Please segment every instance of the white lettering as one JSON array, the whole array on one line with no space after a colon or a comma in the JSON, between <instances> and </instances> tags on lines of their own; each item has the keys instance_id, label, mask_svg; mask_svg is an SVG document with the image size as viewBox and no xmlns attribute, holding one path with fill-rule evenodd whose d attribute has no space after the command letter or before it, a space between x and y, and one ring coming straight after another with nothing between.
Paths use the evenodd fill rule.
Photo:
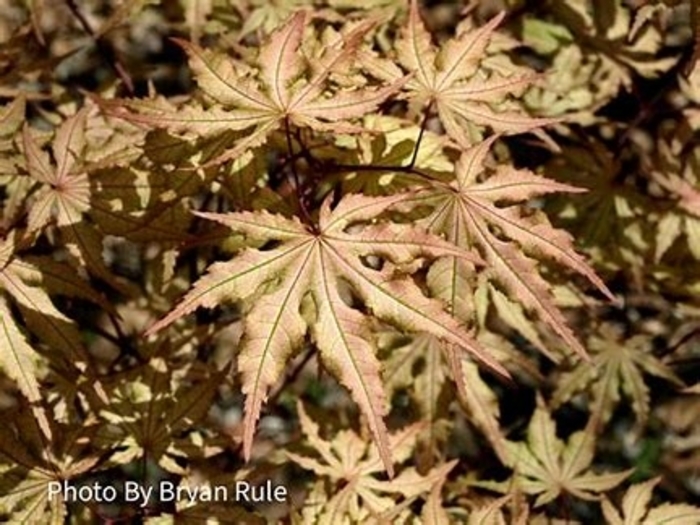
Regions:
<instances>
[{"instance_id":1,"label":"white lettering","mask_svg":"<svg viewBox=\"0 0 700 525\"><path fill-rule=\"evenodd\" d=\"M95 501L100 498L95 498L96 494L97 494L100 486L96 484L92 487L85 485L81 486L78 490L78 501L84 502Z\"/></svg>"},{"instance_id":2,"label":"white lettering","mask_svg":"<svg viewBox=\"0 0 700 525\"><path fill-rule=\"evenodd\" d=\"M124 497L125 501L130 503L138 501L139 497L139 487L137 482L131 481L126 481L124 484Z\"/></svg>"},{"instance_id":3,"label":"white lettering","mask_svg":"<svg viewBox=\"0 0 700 525\"><path fill-rule=\"evenodd\" d=\"M150 486L146 487L140 487L140 491L143 498L142 497L142 501L139 507L143 508L147 506L153 492L153 486Z\"/></svg>"},{"instance_id":4,"label":"white lettering","mask_svg":"<svg viewBox=\"0 0 700 525\"><path fill-rule=\"evenodd\" d=\"M116 501L119 493L115 487L108 485L104 486L98 481L88 484L75 485L66 480L49 482L47 486L47 494L49 501L53 501L57 497L61 497L67 503L77 502L84 503L110 503Z\"/></svg>"},{"instance_id":5,"label":"white lettering","mask_svg":"<svg viewBox=\"0 0 700 525\"><path fill-rule=\"evenodd\" d=\"M139 483L132 481L126 481L124 485L124 494L125 502L129 502L131 503L138 502L139 506L142 508L146 507L153 493L153 486L143 487Z\"/></svg>"},{"instance_id":6,"label":"white lettering","mask_svg":"<svg viewBox=\"0 0 700 525\"><path fill-rule=\"evenodd\" d=\"M237 502L250 502L249 496L248 494L251 488L250 483L245 481L237 481L235 485L235 498Z\"/></svg>"},{"instance_id":7,"label":"white lettering","mask_svg":"<svg viewBox=\"0 0 700 525\"><path fill-rule=\"evenodd\" d=\"M62 493L63 492L62 487L62 483L57 481L53 481L48 483L48 497L49 501L52 501L54 496L55 496Z\"/></svg>"},{"instance_id":8,"label":"white lettering","mask_svg":"<svg viewBox=\"0 0 700 525\"><path fill-rule=\"evenodd\" d=\"M227 487L223 485L218 485L214 487L214 501L220 502L224 501L228 501L229 496Z\"/></svg>"},{"instance_id":9,"label":"white lettering","mask_svg":"<svg viewBox=\"0 0 700 525\"><path fill-rule=\"evenodd\" d=\"M159 502L172 502L176 500L175 487L174 483L169 481L162 481L159 486Z\"/></svg>"},{"instance_id":10,"label":"white lettering","mask_svg":"<svg viewBox=\"0 0 700 525\"><path fill-rule=\"evenodd\" d=\"M110 503L115 501L117 497L117 492L114 486L105 486L103 489L102 494L103 502L107 502Z\"/></svg>"},{"instance_id":11,"label":"white lettering","mask_svg":"<svg viewBox=\"0 0 700 525\"><path fill-rule=\"evenodd\" d=\"M64 481L63 488L63 497L66 502L74 502L78 501L77 496L77 489L71 485Z\"/></svg>"},{"instance_id":12,"label":"white lettering","mask_svg":"<svg viewBox=\"0 0 700 525\"><path fill-rule=\"evenodd\" d=\"M277 502L286 502L288 494L287 493L287 487L279 485L274 487L274 491L272 497L273 500Z\"/></svg>"},{"instance_id":13,"label":"white lettering","mask_svg":"<svg viewBox=\"0 0 700 525\"><path fill-rule=\"evenodd\" d=\"M245 502L252 503L265 502L269 503L276 502L286 502L288 494L286 487L279 485L273 485L272 480L267 480L261 485L254 486L247 481L238 481L235 485L235 500L239 502Z\"/></svg>"},{"instance_id":14,"label":"white lettering","mask_svg":"<svg viewBox=\"0 0 700 525\"><path fill-rule=\"evenodd\" d=\"M212 502L212 492L209 486L199 488L195 487L193 491L190 494L190 501L193 502L197 500L208 502Z\"/></svg>"}]
</instances>

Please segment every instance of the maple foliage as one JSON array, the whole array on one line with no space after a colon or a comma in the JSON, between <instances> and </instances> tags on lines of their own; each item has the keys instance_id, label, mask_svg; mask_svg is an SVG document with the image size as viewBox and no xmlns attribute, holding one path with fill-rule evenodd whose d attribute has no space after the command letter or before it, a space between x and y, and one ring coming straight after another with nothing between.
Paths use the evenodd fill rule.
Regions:
<instances>
[{"instance_id":1,"label":"maple foliage","mask_svg":"<svg viewBox=\"0 0 700 525\"><path fill-rule=\"evenodd\" d=\"M178 403L160 393L165 389L161 385L172 380L163 360L156 358L151 360L148 366L130 371L129 381L121 384L105 385L110 395L111 403L100 411L100 417L111 424L101 429L94 439L108 447L119 451L108 459L114 465L126 464L146 455L168 472L184 473L176 458L194 455L197 448L205 455L214 453L218 447L205 436L197 436L196 431L190 432L193 423L199 421L209 409L219 375L190 387L185 380L177 384Z\"/></svg>"},{"instance_id":2,"label":"maple foliage","mask_svg":"<svg viewBox=\"0 0 700 525\"><path fill-rule=\"evenodd\" d=\"M700 523L695 498L700 405L697 380L700 274L698 1L638 2L571 0L552 2L420 2L416 0L218 0L58 2L1 1L0 19L0 414L0 523L178 522L249 523Z\"/></svg>"},{"instance_id":3,"label":"maple foliage","mask_svg":"<svg viewBox=\"0 0 700 525\"><path fill-rule=\"evenodd\" d=\"M61 497L50 498L48 490L48 484L75 479L91 471L100 461L100 456L86 446L97 430L96 424L71 429L67 426L52 422L52 431L49 440L43 434L31 431L36 425L31 411L17 410L13 413L13 423L2 435L2 457L4 462L0 484L3 492L0 501L4 513L9 514L10 522L23 523L57 522L67 516L66 501Z\"/></svg>"},{"instance_id":4,"label":"maple foliage","mask_svg":"<svg viewBox=\"0 0 700 525\"><path fill-rule=\"evenodd\" d=\"M176 309L148 330L153 333L199 306L212 306L228 299L244 301L264 286L267 290L248 307L243 330L244 344L239 351L238 368L243 377L246 408L244 454L250 455L254 426L269 388L279 380L289 355L300 345L310 323L312 337L326 366L349 388L368 419L387 469L391 471L386 431L382 419L386 412L386 402L379 374L380 365L369 342L371 336L370 323L347 302L354 296L369 307L375 316L411 330L428 332L462 347L481 361L504 374L508 374L436 301L429 298L409 279L397 277L395 268L411 264L419 258L454 254L473 263L475 256L426 233L398 225L374 223L365 226L358 232L348 235L347 230L358 222L371 220L395 201L395 196L383 199L347 196L331 212L328 199L321 208L317 232L309 232L300 222L260 213L200 214L245 235L248 241L276 240L282 243L274 249L245 251L228 263L216 263L205 278L198 281ZM388 262L379 270L365 267L362 257L379 256ZM342 283L348 284L350 297L343 298Z\"/></svg>"},{"instance_id":5,"label":"maple foliage","mask_svg":"<svg viewBox=\"0 0 700 525\"><path fill-rule=\"evenodd\" d=\"M428 493L434 487L439 487L449 471L454 467L454 463L448 463L421 476L413 467L405 468L391 481L384 481L374 478L384 467L381 452L354 433L344 431L329 442L321 438L318 427L304 411L303 406L298 405L301 426L311 445L321 457L321 461L289 451L288 457L306 469L312 470L320 477L327 477L334 483L342 485L333 498L316 508L310 508L303 518L321 523L341 523L362 521L372 517L389 520L397 502L395 495L410 500ZM391 465L403 463L409 456L415 446L419 428L415 426L397 431L389 437L392 453Z\"/></svg>"},{"instance_id":6,"label":"maple foliage","mask_svg":"<svg viewBox=\"0 0 700 525\"><path fill-rule=\"evenodd\" d=\"M486 60L485 52L496 27L502 22L504 13L497 15L482 27L470 31L465 30L438 49L431 43L431 35L426 29L420 17L416 0L411 2L408 22L396 44L397 62L413 75L403 88L402 97L407 98L414 113L420 113L420 108L434 108L449 137L462 147L467 147L480 137L480 128L487 127L500 132L507 131L513 133L523 132L549 124L552 120L532 118L519 111L508 111L508 95L521 91L535 79L534 75L526 69L495 67ZM401 70L393 63L370 56L367 60L369 70L387 80L401 79ZM506 106L505 110L493 110L494 105Z\"/></svg>"},{"instance_id":7,"label":"maple foliage","mask_svg":"<svg viewBox=\"0 0 700 525\"><path fill-rule=\"evenodd\" d=\"M573 249L571 238L564 232L555 230L542 218L534 214L527 216L516 206L497 206L502 203L515 203L550 192L578 192L577 188L547 180L526 171L504 167L482 182L478 180L489 148L496 138L491 138L466 150L455 166L454 181L448 185L435 183L404 200L414 206L430 206L432 213L418 223L430 231L441 234L455 244L469 248L476 247L489 266L486 275L495 281L527 309L534 311L566 341L570 348L585 357L586 352L567 325L563 317L551 300L547 285L539 275L531 260L523 252L538 253L567 266L586 276L610 298L615 298L594 272ZM455 274L461 273L455 261L447 271L433 274L432 285L436 293L446 298L452 307L467 294L454 284L458 282ZM512 242L506 242L493 233L494 227Z\"/></svg>"},{"instance_id":8,"label":"maple foliage","mask_svg":"<svg viewBox=\"0 0 700 525\"><path fill-rule=\"evenodd\" d=\"M233 130L253 130L224 154L217 157L215 163L236 157L248 149L264 144L268 136L278 129L293 126L323 131L358 132L363 129L341 122L371 112L406 80L399 79L390 85L376 88L340 89L331 92L329 78L349 66L362 38L372 25L366 23L360 24L344 35L338 35L323 47L323 54L313 63L308 63L300 57L299 49L306 24L306 13L302 11L292 16L285 24L272 33L260 48L255 65L260 77L254 78L250 67L236 62L221 54L208 52L184 41L177 41L188 53L193 74L204 96L214 102L208 109L163 110L157 103L129 102L117 105L112 102L108 104L116 114L133 121L166 128L175 131L187 131L205 135ZM136 110L135 114L126 115L119 111L126 108ZM307 80L302 74L308 69L312 72Z\"/></svg>"},{"instance_id":9,"label":"maple foliage","mask_svg":"<svg viewBox=\"0 0 700 525\"><path fill-rule=\"evenodd\" d=\"M515 471L512 481L489 485L494 488L501 488L511 483L526 494L538 495L533 505L537 507L550 502L566 492L582 499L595 499L594 494L608 490L617 485L630 475L631 471L600 474L595 474L589 471L590 465L594 457L595 434L590 427L572 434L565 443L557 437L555 425L546 408L540 402L529 423L526 442L508 442L506 464Z\"/></svg>"},{"instance_id":10,"label":"maple foliage","mask_svg":"<svg viewBox=\"0 0 700 525\"><path fill-rule=\"evenodd\" d=\"M585 367L577 366L574 370L564 373L561 382L553 395L553 401L556 406L568 400L577 392L585 389L592 393L592 412L603 421L608 421L623 392L630 397L633 410L643 424L649 414L650 394L643 377L643 371L679 385L683 384L666 365L652 355L646 347L647 341L639 336L623 342L619 342L619 336L612 327L602 326L599 332L602 338L597 337L589 342L589 347L593 353L592 366Z\"/></svg>"},{"instance_id":11,"label":"maple foliage","mask_svg":"<svg viewBox=\"0 0 700 525\"><path fill-rule=\"evenodd\" d=\"M659 523L678 524L696 522L700 520L700 513L697 508L690 505L680 504L665 504L648 509L654 487L659 484L660 479L656 478L646 482L637 484L629 488L622 501L622 513L618 512L609 500L605 499L602 506L604 515L607 521L612 525L626 524Z\"/></svg>"}]
</instances>

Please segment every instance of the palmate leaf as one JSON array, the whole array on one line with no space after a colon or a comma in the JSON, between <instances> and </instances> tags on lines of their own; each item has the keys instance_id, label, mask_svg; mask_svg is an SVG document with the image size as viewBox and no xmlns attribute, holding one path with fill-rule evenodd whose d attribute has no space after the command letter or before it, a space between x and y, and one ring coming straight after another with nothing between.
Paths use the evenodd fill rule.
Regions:
<instances>
[{"instance_id":1,"label":"palmate leaf","mask_svg":"<svg viewBox=\"0 0 700 525\"><path fill-rule=\"evenodd\" d=\"M43 432L49 437L50 428L42 405L41 381L50 369L58 374L54 381L67 382L80 389L87 383L99 391L99 382L95 377L90 357L85 348L77 325L57 308L52 300L54 296L79 298L100 306L109 312L113 309L105 299L75 274L70 266L43 256L21 256L16 252L29 242L14 230L0 242L0 367L17 385L29 402ZM38 352L45 347L55 350L48 352ZM19 311L21 322L17 317L12 307ZM30 334L36 336L37 342L29 338Z\"/></svg>"},{"instance_id":2,"label":"palmate leaf","mask_svg":"<svg viewBox=\"0 0 700 525\"><path fill-rule=\"evenodd\" d=\"M89 208L89 200L90 188L87 174L79 166L79 159L85 146L85 127L86 111L83 110L67 120L58 128L52 148L55 165L50 162L48 154L40 149L28 126L24 127L22 138L28 174L33 179L43 184L30 211L28 228L31 233L46 226L51 219L55 217L59 226L69 226L80 221L83 213Z\"/></svg>"},{"instance_id":3,"label":"palmate leaf","mask_svg":"<svg viewBox=\"0 0 700 525\"><path fill-rule=\"evenodd\" d=\"M80 334L75 324L55 307L47 291L47 286L43 283L44 275L41 267L19 257L16 253L18 242L16 233L14 229L8 237L0 242L0 292L17 306L28 329L49 346L61 350L51 355L52 360L66 370L76 367L81 370L85 370L89 360L81 340ZM97 295L77 286L71 286L75 281L71 278L54 274L57 266L68 272L62 265L48 265L47 270L55 279L53 284L59 286L53 290L60 294L75 295L83 294L84 298L94 299ZM8 308L2 315L10 334L11 317ZM30 393L29 384L23 381L25 394ZM20 340L13 336L14 341ZM60 283L66 285L61 288Z\"/></svg>"},{"instance_id":4,"label":"palmate leaf","mask_svg":"<svg viewBox=\"0 0 700 525\"><path fill-rule=\"evenodd\" d=\"M42 398L38 381L40 357L31 347L24 336L16 325L5 298L0 295L0 356L0 368L8 374L10 378L14 380L23 394L32 405L32 410L43 433L50 439L51 432L45 411L38 405Z\"/></svg>"},{"instance_id":5,"label":"palmate leaf","mask_svg":"<svg viewBox=\"0 0 700 525\"><path fill-rule=\"evenodd\" d=\"M697 174L697 168L700 162L700 154L695 150L683 159L673 147L660 141L659 146L661 161L661 166L651 173L653 180L666 190L676 202L674 207L661 214L658 221L655 243L656 244L655 259L659 261L681 235L685 236L689 251L696 259L700 260L700 179Z\"/></svg>"},{"instance_id":6,"label":"palmate leaf","mask_svg":"<svg viewBox=\"0 0 700 525\"><path fill-rule=\"evenodd\" d=\"M527 215L523 206L516 203L525 203L532 197L554 192L578 192L583 190L538 176L526 170L517 170L511 167L502 167L482 180L478 178L488 172L483 165L491 145L496 136L474 146L463 153L455 168L454 179L450 184L432 180L429 185L405 196L401 206L411 208L429 206L432 212L418 223L429 231L442 235L458 246L477 249L487 263L486 275L506 291L509 296L534 313L551 328L579 355L586 356L585 350L573 333L551 297L549 284L540 276L534 260L529 255L553 260L583 275L610 298L614 298L603 282L574 249L571 237L564 231L553 228L543 215L535 213ZM455 261L432 279L431 288L448 301L459 315L467 308L461 306L468 288L463 282L465 273L459 261Z\"/></svg>"},{"instance_id":7,"label":"palmate leaf","mask_svg":"<svg viewBox=\"0 0 700 525\"><path fill-rule=\"evenodd\" d=\"M624 341L610 325L603 325L596 336L592 337L587 344L592 354L591 363L578 363L574 369L562 374L553 396L553 406L556 408L570 399L577 393L583 391L589 393L592 398L592 411L603 424L610 419L623 394L630 398L632 407L640 423L644 424L649 414L650 402L650 392L644 378L645 373L667 380L678 386L682 386L681 382L672 370L651 353L651 342L648 336L638 335Z\"/></svg>"},{"instance_id":8,"label":"palmate leaf","mask_svg":"<svg viewBox=\"0 0 700 525\"><path fill-rule=\"evenodd\" d=\"M349 194L332 211L328 198L322 207L318 227L307 227L297 220L261 212L198 215L224 224L254 242L277 241L278 245L270 249L245 249L230 261L212 264L206 277L201 278L173 311L149 329L151 334L201 306L210 308L225 301L239 301L247 313L244 319L244 337L237 361L245 395L244 456L250 456L255 425L268 391L280 378L291 355L302 343L308 328L325 365L348 389L366 417L387 470L392 468L384 418L387 406L369 320L371 315L411 332L426 332L465 350L473 357L501 374L508 374L490 354L471 338L460 322L445 312L442 303L428 297L404 271L424 257L432 258L449 255L479 263L473 254L412 226L370 221L401 198L397 196L377 198ZM383 261L380 269L374 269L365 261L371 255Z\"/></svg>"},{"instance_id":9,"label":"palmate leaf","mask_svg":"<svg viewBox=\"0 0 700 525\"><path fill-rule=\"evenodd\" d=\"M86 127L89 109L84 108L66 120L56 129L51 146L51 156L41 148L34 134L26 124L21 135L27 175L39 187L29 207L28 228L29 233L41 232L47 225L56 222L69 253L75 260L75 266L84 267L117 289L127 292L127 286L115 277L105 264L102 255L103 248L101 236L91 224L84 219L95 208L109 209L110 203L95 203L88 171L89 167L84 158L87 146ZM120 162L118 158L113 162Z\"/></svg>"},{"instance_id":10,"label":"palmate leaf","mask_svg":"<svg viewBox=\"0 0 700 525\"><path fill-rule=\"evenodd\" d=\"M64 426L52 421L52 438L48 441L36 425L30 412L19 409L13 413L5 414L7 420L0 428L0 512L11 523L34 524L61 524L65 522L67 509L62 493L50 495L49 484L67 482L73 484L75 480L91 470L100 461L100 455L90 447L97 427L88 423L77 428Z\"/></svg>"},{"instance_id":11,"label":"palmate leaf","mask_svg":"<svg viewBox=\"0 0 700 525\"><path fill-rule=\"evenodd\" d=\"M671 68L679 59L675 56L660 56L663 39L661 31L650 23L632 37L632 32L636 29L628 4L621 2L610 2L596 1L587 9L582 9L573 2L562 2L555 7L556 18L564 23L567 29L585 52L597 58L598 78L608 81L614 80L626 86L632 85L634 74L652 78ZM595 45L581 44L595 41Z\"/></svg>"},{"instance_id":12,"label":"palmate leaf","mask_svg":"<svg viewBox=\"0 0 700 525\"><path fill-rule=\"evenodd\" d=\"M169 170L164 166L165 148L177 149L180 153L185 149L179 141L173 144L152 135L146 142L153 157L160 153L158 167L139 158L145 134L126 121L107 122L94 105L87 105L57 127L49 144L50 153L42 148L46 138L25 125L21 139L24 156L24 177L33 196L28 201L28 231L37 234L55 225L73 265L98 277L125 295L134 295L138 293L130 283L114 274L105 263L103 256L104 235L117 235L136 241L156 239L181 240L186 237L187 222L191 219L182 202L183 198L197 191L200 179L171 165L183 159L168 159Z\"/></svg>"},{"instance_id":13,"label":"palmate leaf","mask_svg":"<svg viewBox=\"0 0 700 525\"><path fill-rule=\"evenodd\" d=\"M546 175L556 180L561 180L588 191L573 200L566 195L557 196L548 201L548 209L558 216L558 223L575 237L582 249L586 250L597 267L615 270L644 267L647 263L647 253L652 240L651 231L642 219L650 212L645 196L632 188L630 184L619 184L626 177L624 164L617 153L609 149L605 143L589 134L581 134L576 144L562 147L562 155L556 156L545 168Z\"/></svg>"},{"instance_id":14,"label":"palmate leaf","mask_svg":"<svg viewBox=\"0 0 700 525\"><path fill-rule=\"evenodd\" d=\"M431 43L431 35L426 29L419 15L417 0L412 0L408 23L396 45L398 63L415 76L404 86L407 97L414 103L420 105L429 104L433 105L447 134L460 146L467 147L474 141L475 126L487 127L499 132L517 133L531 130L553 122L553 120L532 118L518 111L494 109L493 105L502 103L511 95L524 90L536 77L532 74L517 72L504 76L500 72L490 71L479 65L486 56L485 52L496 27L503 19L504 13L499 14L481 28L463 32L439 48ZM392 64L389 70L396 76L397 67Z\"/></svg>"},{"instance_id":15,"label":"palmate leaf","mask_svg":"<svg viewBox=\"0 0 700 525\"><path fill-rule=\"evenodd\" d=\"M362 127L342 122L370 113L389 96L396 92L406 79L401 78L386 86L331 89L330 76L348 67L372 23L361 23L325 47L324 51L315 63L308 63L299 49L307 22L307 13L302 11L295 14L282 26L278 28L260 48L254 68L258 78L251 73L251 68L217 52L204 50L193 44L180 40L176 41L186 51L196 81L206 98L213 102L208 109L188 106L178 111L150 101L102 101L103 106L111 113L129 120L178 132L192 132L198 135L210 135L232 130L251 130L231 148L211 163L219 163L238 156L247 150L264 144L271 133L288 125L320 131L351 132L363 131Z\"/></svg>"},{"instance_id":16,"label":"palmate leaf","mask_svg":"<svg viewBox=\"0 0 700 525\"><path fill-rule=\"evenodd\" d=\"M399 474L391 480L381 480L376 477L383 469L381 454L376 445L349 430L339 431L329 442L320 436L318 426L305 412L302 405L298 402L298 412L303 433L320 458L287 452L288 458L302 467L329 481L332 485L325 498L325 502L315 510L314 522L326 524L366 522L374 516L391 514L404 503L420 496L426 497L434 487L441 486L450 470L455 466L456 461L433 468L423 476L413 467L402 468ZM399 466L408 459L416 445L420 426L414 425L393 433L387 437L392 453L391 464Z\"/></svg>"},{"instance_id":17,"label":"palmate leaf","mask_svg":"<svg viewBox=\"0 0 700 525\"><path fill-rule=\"evenodd\" d=\"M660 482L662 478L655 478L643 483L636 484L629 488L622 501L621 513L615 508L607 497L603 496L602 511L608 525L695 525L700 524L700 508L687 504L663 504L656 507L649 508L654 487Z\"/></svg>"},{"instance_id":18,"label":"palmate leaf","mask_svg":"<svg viewBox=\"0 0 700 525\"><path fill-rule=\"evenodd\" d=\"M388 341L384 346L391 348L390 355L383 362L384 377L391 392L405 391L412 397L422 421L426 424L420 436L433 447L448 434L440 427L450 407L446 402L454 397L453 391L448 390L450 378L457 392L459 400L470 415L470 421L483 432L500 458L505 458L504 441L505 437L499 425L500 410L497 395L483 378L478 367L467 359L453 345L444 343L430 334L419 334L406 343L394 348L391 344L392 337L387 337ZM531 367L515 348L502 338L488 332L479 333L479 342L489 349L495 359L505 365L515 365L517 371L529 372ZM445 257L434 263L433 267L450 258Z\"/></svg>"},{"instance_id":19,"label":"palmate leaf","mask_svg":"<svg viewBox=\"0 0 700 525\"><path fill-rule=\"evenodd\" d=\"M634 75L654 77L670 68L678 58L661 56L659 52L664 33L654 24L648 24L639 32L640 25L654 14L655 7L648 5L641 7L636 21L631 23L629 8L624 2L597 0L587 3L586 8L575 2L562 2L552 8L552 19L530 16L523 18L523 42L549 61L553 54L552 68L548 68L545 84L541 89L530 90L525 96L526 105L534 109L539 115L554 116L565 116L567 122L577 122L585 126L595 125L598 121L597 110L612 101L622 88L630 88L634 81Z\"/></svg>"},{"instance_id":20,"label":"palmate leaf","mask_svg":"<svg viewBox=\"0 0 700 525\"><path fill-rule=\"evenodd\" d=\"M513 479L505 482L487 482L482 485L504 492L514 490L537 496L534 506L538 507L554 500L562 494L566 494L586 500L595 500L598 494L615 487L631 474L632 470L622 472L603 474L594 474L589 470L594 457L594 450L596 437L592 423L585 428L572 434L565 443L556 436L555 423L539 398L538 405L529 423L526 443L506 441L507 455L506 465L514 470Z\"/></svg>"},{"instance_id":21,"label":"palmate leaf","mask_svg":"<svg viewBox=\"0 0 700 525\"><path fill-rule=\"evenodd\" d=\"M110 397L110 403L101 410L100 417L109 424L102 425L94 439L102 448L116 451L109 458L110 465L122 465L146 458L158 463L165 471L182 474L186 471L175 459L204 457L221 450L210 443L206 436L198 435L194 425L205 416L211 407L214 395L224 372L217 372L205 378L198 377L195 385L189 377L176 376L162 358L153 358L147 363L105 385Z\"/></svg>"},{"instance_id":22,"label":"palmate leaf","mask_svg":"<svg viewBox=\"0 0 700 525\"><path fill-rule=\"evenodd\" d=\"M24 124L26 102L22 96L12 102L0 108L0 186L5 186L5 195L0 201L1 212L0 217L0 228L6 231L22 210L21 203L30 189L24 178L18 175L18 158L20 154L13 139Z\"/></svg>"}]
</instances>

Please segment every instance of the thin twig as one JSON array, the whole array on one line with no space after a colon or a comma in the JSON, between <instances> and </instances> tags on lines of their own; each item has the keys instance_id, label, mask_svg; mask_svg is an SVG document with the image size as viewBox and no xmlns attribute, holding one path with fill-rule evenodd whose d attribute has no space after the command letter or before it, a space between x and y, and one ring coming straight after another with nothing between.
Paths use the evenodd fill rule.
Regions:
<instances>
[{"instance_id":1,"label":"thin twig","mask_svg":"<svg viewBox=\"0 0 700 525\"><path fill-rule=\"evenodd\" d=\"M429 104L426 105L423 111L423 116L419 133L416 142L411 160L408 167L413 168L417 159L418 152L426 129L428 120L432 111L433 101L431 100Z\"/></svg>"},{"instance_id":2,"label":"thin twig","mask_svg":"<svg viewBox=\"0 0 700 525\"><path fill-rule=\"evenodd\" d=\"M125 342L118 337L110 333L106 330L101 327L97 326L92 326L89 330L113 344L118 348L121 349L124 343Z\"/></svg>"},{"instance_id":3,"label":"thin twig","mask_svg":"<svg viewBox=\"0 0 700 525\"><path fill-rule=\"evenodd\" d=\"M311 216L307 208L305 203L299 175L296 169L296 164L293 160L289 163L294 181L295 191L299 206L302 213L308 224L312 224L311 220ZM294 155L291 132L288 117L284 119L285 126L285 133L287 144L288 154L291 159Z\"/></svg>"},{"instance_id":4,"label":"thin twig","mask_svg":"<svg viewBox=\"0 0 700 525\"><path fill-rule=\"evenodd\" d=\"M108 64L114 71L117 76L123 83L130 95L134 95L135 91L133 82L122 63L119 59L116 52L111 52L110 48L105 43L102 37L97 35L89 23L76 4L74 0L64 0L71 12L79 22L83 29L94 41L98 52L104 62Z\"/></svg>"}]
</instances>

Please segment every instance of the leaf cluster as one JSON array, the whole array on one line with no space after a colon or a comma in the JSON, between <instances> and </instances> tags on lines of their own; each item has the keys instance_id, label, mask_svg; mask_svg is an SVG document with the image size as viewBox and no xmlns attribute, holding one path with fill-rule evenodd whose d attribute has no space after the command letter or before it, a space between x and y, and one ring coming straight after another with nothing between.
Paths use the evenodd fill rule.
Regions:
<instances>
[{"instance_id":1,"label":"leaf cluster","mask_svg":"<svg viewBox=\"0 0 700 525\"><path fill-rule=\"evenodd\" d=\"M700 273L700 69L697 65L700 19L696 1L654 2L633 10L625 1L481 2L459 9L451 3L383 0L201 1L6 2L0 14L0 407L8 423L0 428L0 520L13 523L153 522L430 523L700 523L691 476L699 468L697 379ZM213 487L243 482L261 489L273 481L291 493L286 501L214 501L200 496ZM168 502L151 496L138 506L123 498L128 483L154 488L164 481L201 498ZM49 490L55 484L108 485L121 495L116 504L97 497L79 503Z\"/></svg>"}]
</instances>

